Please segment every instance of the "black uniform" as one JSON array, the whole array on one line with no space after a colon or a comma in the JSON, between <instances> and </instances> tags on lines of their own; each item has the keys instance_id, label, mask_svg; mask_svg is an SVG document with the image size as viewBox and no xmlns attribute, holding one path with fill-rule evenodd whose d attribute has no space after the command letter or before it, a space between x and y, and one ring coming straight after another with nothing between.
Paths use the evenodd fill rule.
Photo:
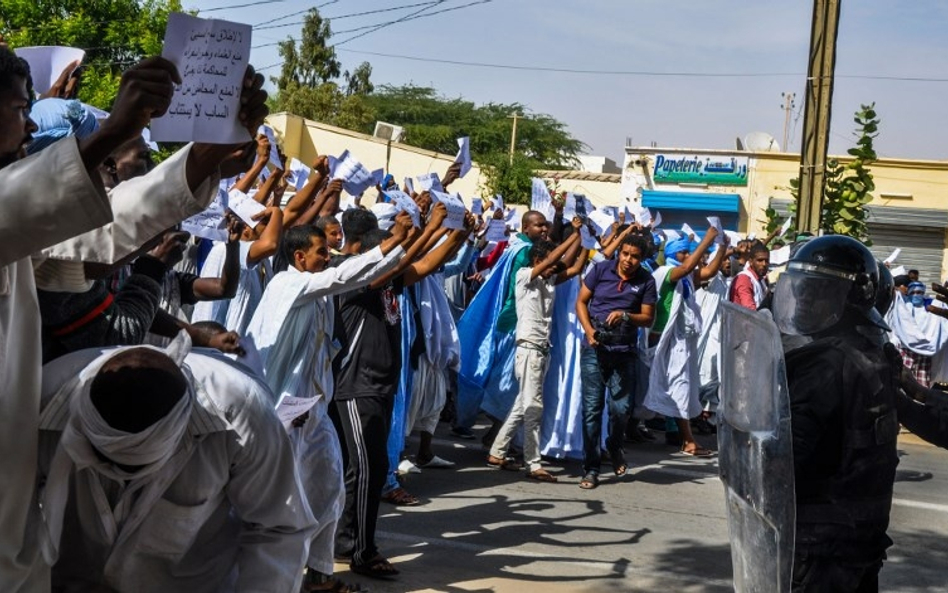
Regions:
<instances>
[{"instance_id":1,"label":"black uniform","mask_svg":"<svg viewBox=\"0 0 948 593\"><path fill-rule=\"evenodd\" d=\"M786 354L788 386L790 391L797 509L797 527L794 570L794 591L877 591L877 576L887 549L893 541L886 535L897 463L896 440L899 429L896 413L896 392L895 379L881 348L844 323L838 335L822 338Z\"/></svg>"}]
</instances>

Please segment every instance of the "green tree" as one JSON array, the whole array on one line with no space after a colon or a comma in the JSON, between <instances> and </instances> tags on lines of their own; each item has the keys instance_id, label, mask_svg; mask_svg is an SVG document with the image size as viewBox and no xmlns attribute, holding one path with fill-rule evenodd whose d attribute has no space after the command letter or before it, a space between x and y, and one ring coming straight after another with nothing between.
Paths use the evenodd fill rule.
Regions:
<instances>
[{"instance_id":1,"label":"green tree","mask_svg":"<svg viewBox=\"0 0 948 593\"><path fill-rule=\"evenodd\" d=\"M40 45L61 45L81 48L86 51L83 75L78 97L84 102L106 110L110 109L117 93L122 71L144 57L160 54L169 13L182 11L181 0L118 0L100 1L78 0L0 0L0 33L12 48Z\"/></svg>"},{"instance_id":2,"label":"green tree","mask_svg":"<svg viewBox=\"0 0 948 593\"><path fill-rule=\"evenodd\" d=\"M535 169L529 158L516 153L512 161L508 155L495 152L486 155L478 160L481 170L480 191L486 196L503 195L505 203L530 205L532 196L532 179Z\"/></svg>"},{"instance_id":3,"label":"green tree","mask_svg":"<svg viewBox=\"0 0 948 593\"><path fill-rule=\"evenodd\" d=\"M854 115L854 121L857 125L857 145L846 152L854 159L844 166L837 159L829 159L826 164L820 228L824 233L851 236L871 246L867 224L868 211L864 207L873 201L874 182L869 166L878 159L874 147L874 139L878 136L879 122L874 103L862 106ZM792 216L796 214L799 197L799 178L792 178L787 189L791 192L792 199L789 209ZM771 232L782 223L774 209L768 207L765 212L767 232ZM796 233L795 224L787 233Z\"/></svg>"},{"instance_id":4,"label":"green tree","mask_svg":"<svg viewBox=\"0 0 948 593\"><path fill-rule=\"evenodd\" d=\"M278 94L271 102L271 111L286 111L305 118L349 129L362 129L374 122L374 115L364 99L374 88L370 80L372 69L365 61L352 71L344 73L344 85L340 80L342 69L333 46L326 44L332 35L330 21L320 16L318 9L312 8L306 15L299 43L291 38L279 43L279 53L283 61L280 77L271 78L278 88Z\"/></svg>"},{"instance_id":5,"label":"green tree","mask_svg":"<svg viewBox=\"0 0 948 593\"><path fill-rule=\"evenodd\" d=\"M480 163L489 158L494 163L496 155L508 155L512 124L509 116L515 113L523 115L518 122L515 152L533 168L562 169L575 165L577 157L586 146L570 135L565 124L548 115L531 113L524 105L517 103L507 104L493 103L478 105L460 98L451 99L440 96L434 88L410 85L396 86L385 85L366 98L377 119L402 126L406 129L405 143L439 152L451 154L457 151L456 137L470 136L472 153ZM360 130L370 134L373 121Z\"/></svg>"}]
</instances>

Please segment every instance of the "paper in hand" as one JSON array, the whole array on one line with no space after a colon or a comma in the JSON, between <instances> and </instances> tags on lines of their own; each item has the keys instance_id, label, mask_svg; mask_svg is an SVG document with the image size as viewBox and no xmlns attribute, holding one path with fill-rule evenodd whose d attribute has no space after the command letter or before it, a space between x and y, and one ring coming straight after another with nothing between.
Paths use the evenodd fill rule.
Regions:
<instances>
[{"instance_id":1,"label":"paper in hand","mask_svg":"<svg viewBox=\"0 0 948 593\"><path fill-rule=\"evenodd\" d=\"M789 261L790 255L790 246L787 245L781 248L771 251L770 256L770 264L774 266L785 264Z\"/></svg>"},{"instance_id":2,"label":"paper in hand","mask_svg":"<svg viewBox=\"0 0 948 593\"><path fill-rule=\"evenodd\" d=\"M793 218L789 217L782 226L778 235L778 237L784 236L789 230L792 223Z\"/></svg>"},{"instance_id":3,"label":"paper in hand","mask_svg":"<svg viewBox=\"0 0 948 593\"><path fill-rule=\"evenodd\" d=\"M182 221L180 228L194 236L214 241L224 242L229 238L224 217L228 199L227 190L220 187L217 195L213 199L206 210Z\"/></svg>"},{"instance_id":4,"label":"paper in hand","mask_svg":"<svg viewBox=\"0 0 948 593\"><path fill-rule=\"evenodd\" d=\"M399 190L390 190L385 193L394 205L401 211L407 212L410 216L415 227L421 227L421 215L419 207L409 195Z\"/></svg>"},{"instance_id":5,"label":"paper in hand","mask_svg":"<svg viewBox=\"0 0 948 593\"><path fill-rule=\"evenodd\" d=\"M265 206L257 202L247 194L237 189L233 189L228 192L229 209L235 213L245 224L252 228L256 226L260 221L253 220L253 217L266 209Z\"/></svg>"},{"instance_id":6,"label":"paper in hand","mask_svg":"<svg viewBox=\"0 0 948 593\"><path fill-rule=\"evenodd\" d=\"M433 190L443 192L445 191L440 180L440 178L436 172L430 172L425 174L416 176L413 181L414 187L409 186L411 190L419 193Z\"/></svg>"},{"instance_id":7,"label":"paper in hand","mask_svg":"<svg viewBox=\"0 0 948 593\"><path fill-rule=\"evenodd\" d=\"M611 234L612 224L616 221L610 214L603 210L597 210L590 213L588 220L595 227L597 232L596 234L604 238Z\"/></svg>"},{"instance_id":8,"label":"paper in hand","mask_svg":"<svg viewBox=\"0 0 948 593\"><path fill-rule=\"evenodd\" d=\"M651 227L654 229L658 228L661 224L662 220L661 213L657 210L652 221Z\"/></svg>"},{"instance_id":9,"label":"paper in hand","mask_svg":"<svg viewBox=\"0 0 948 593\"><path fill-rule=\"evenodd\" d=\"M291 158L288 163L289 175L287 180L289 184L295 187L298 191L305 185L311 172L311 169L296 158Z\"/></svg>"},{"instance_id":10,"label":"paper in hand","mask_svg":"<svg viewBox=\"0 0 948 593\"><path fill-rule=\"evenodd\" d=\"M534 177L532 181L531 209L543 213L548 221L552 221L555 213L550 194L545 182L541 179Z\"/></svg>"},{"instance_id":11,"label":"paper in hand","mask_svg":"<svg viewBox=\"0 0 948 593\"><path fill-rule=\"evenodd\" d=\"M885 264L890 264L896 261L901 252L901 248L896 248L891 255L890 255L882 262Z\"/></svg>"},{"instance_id":12,"label":"paper in hand","mask_svg":"<svg viewBox=\"0 0 948 593\"><path fill-rule=\"evenodd\" d=\"M907 269L905 266L901 265L896 268L891 270L890 271L891 275L894 277L907 274Z\"/></svg>"},{"instance_id":13,"label":"paper in hand","mask_svg":"<svg viewBox=\"0 0 948 593\"><path fill-rule=\"evenodd\" d=\"M717 230L718 234L715 239L715 243L722 246L725 242L725 237L724 230L721 223L720 217L714 216L708 216L707 219L710 225Z\"/></svg>"},{"instance_id":14,"label":"paper in hand","mask_svg":"<svg viewBox=\"0 0 948 593\"><path fill-rule=\"evenodd\" d=\"M596 238L590 232L588 226L585 224L580 227L581 241L583 249L596 249L598 245Z\"/></svg>"},{"instance_id":15,"label":"paper in hand","mask_svg":"<svg viewBox=\"0 0 948 593\"><path fill-rule=\"evenodd\" d=\"M288 395L283 395L280 399L276 407L276 413L285 428L289 429L292 425L293 420L307 412L317 403L318 399L317 397L302 398Z\"/></svg>"},{"instance_id":16,"label":"paper in hand","mask_svg":"<svg viewBox=\"0 0 948 593\"><path fill-rule=\"evenodd\" d=\"M493 199L493 210L495 211L499 209L504 211L505 205L503 197L498 193Z\"/></svg>"},{"instance_id":17,"label":"paper in hand","mask_svg":"<svg viewBox=\"0 0 948 593\"><path fill-rule=\"evenodd\" d=\"M47 92L58 79L65 69L73 62L77 60L82 61L85 55L85 51L77 48L62 46L31 46L14 49L15 54L28 62L34 90L37 95L41 95Z\"/></svg>"},{"instance_id":18,"label":"paper in hand","mask_svg":"<svg viewBox=\"0 0 948 593\"><path fill-rule=\"evenodd\" d=\"M346 150L330 164L330 174L332 179L342 180L345 191L351 195L356 196L360 195L366 190L380 182L374 173L370 171L355 158L350 152Z\"/></svg>"},{"instance_id":19,"label":"paper in hand","mask_svg":"<svg viewBox=\"0 0 948 593\"><path fill-rule=\"evenodd\" d=\"M698 237L697 233L692 229L688 223L684 223L681 228L683 235L687 237L689 236Z\"/></svg>"},{"instance_id":20,"label":"paper in hand","mask_svg":"<svg viewBox=\"0 0 948 593\"><path fill-rule=\"evenodd\" d=\"M487 226L487 231L485 237L487 241L501 242L507 240L506 230L506 222L503 220L491 219Z\"/></svg>"},{"instance_id":21,"label":"paper in hand","mask_svg":"<svg viewBox=\"0 0 948 593\"><path fill-rule=\"evenodd\" d=\"M483 202L482 198L472 198L471 211L475 216L479 216L483 214Z\"/></svg>"},{"instance_id":22,"label":"paper in hand","mask_svg":"<svg viewBox=\"0 0 948 593\"><path fill-rule=\"evenodd\" d=\"M280 159L278 146L275 134L272 128L267 125L261 125L257 132L258 136L261 134L265 135L269 143L269 163L276 169L282 169L283 165Z\"/></svg>"},{"instance_id":23,"label":"paper in hand","mask_svg":"<svg viewBox=\"0 0 948 593\"><path fill-rule=\"evenodd\" d=\"M433 203L444 203L447 213L443 226L444 228L453 229L463 229L466 210L462 200L459 195L454 195L443 192L435 191L430 192Z\"/></svg>"},{"instance_id":24,"label":"paper in hand","mask_svg":"<svg viewBox=\"0 0 948 593\"><path fill-rule=\"evenodd\" d=\"M462 137L457 139L459 151L454 161L461 163L459 177L462 178L472 169L472 162L470 152L470 137Z\"/></svg>"},{"instance_id":25,"label":"paper in hand","mask_svg":"<svg viewBox=\"0 0 948 593\"><path fill-rule=\"evenodd\" d=\"M211 19L203 19L180 13L171 13L168 19L162 55L176 66L183 82L177 87L169 107L163 116L152 121L151 128L153 140L160 142L186 142L191 141L216 144L235 144L247 142L251 134L238 120L244 76L248 67L251 42L251 26L243 24Z\"/></svg>"}]
</instances>

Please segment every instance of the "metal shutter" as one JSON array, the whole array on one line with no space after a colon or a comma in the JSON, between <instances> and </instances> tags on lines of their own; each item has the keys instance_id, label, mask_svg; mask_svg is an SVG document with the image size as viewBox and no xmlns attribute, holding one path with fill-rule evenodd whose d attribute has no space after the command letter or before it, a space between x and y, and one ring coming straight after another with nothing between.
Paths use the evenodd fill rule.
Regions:
<instances>
[{"instance_id":1,"label":"metal shutter","mask_svg":"<svg viewBox=\"0 0 948 593\"><path fill-rule=\"evenodd\" d=\"M902 248L901 253L892 267L904 266L908 269L919 269L920 280L926 284L944 282L941 272L945 243L945 234L944 230L886 224L870 223L868 227L873 244L870 251L880 260L887 258L896 248Z\"/></svg>"}]
</instances>

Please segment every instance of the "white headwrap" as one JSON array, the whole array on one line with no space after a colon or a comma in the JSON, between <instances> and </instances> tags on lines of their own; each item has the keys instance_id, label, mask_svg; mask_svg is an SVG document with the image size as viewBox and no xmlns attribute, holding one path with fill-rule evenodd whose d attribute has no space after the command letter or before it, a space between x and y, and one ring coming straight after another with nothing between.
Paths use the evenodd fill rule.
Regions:
<instances>
[{"instance_id":1,"label":"white headwrap","mask_svg":"<svg viewBox=\"0 0 948 593\"><path fill-rule=\"evenodd\" d=\"M64 514L69 493L69 477L75 470L77 491L82 490L90 495L95 504L107 544L116 545L121 533L132 531L181 470L192 452L192 440L184 438L195 399L192 389L193 379L182 361L190 348L190 340L183 331L167 350L146 346L133 346L109 351L90 363L74 381L67 382L53 398L70 397L70 417L52 461L46 487L41 499L48 528L48 539L44 546L44 557L52 564L57 558ZM186 392L165 416L138 434L120 431L107 424L91 400L90 393L92 382L104 365L128 348L146 348L171 356L185 375L188 386ZM123 487L117 502L113 507L106 496L101 480L104 475ZM138 467L130 471L119 468L116 464Z\"/></svg>"}]
</instances>

